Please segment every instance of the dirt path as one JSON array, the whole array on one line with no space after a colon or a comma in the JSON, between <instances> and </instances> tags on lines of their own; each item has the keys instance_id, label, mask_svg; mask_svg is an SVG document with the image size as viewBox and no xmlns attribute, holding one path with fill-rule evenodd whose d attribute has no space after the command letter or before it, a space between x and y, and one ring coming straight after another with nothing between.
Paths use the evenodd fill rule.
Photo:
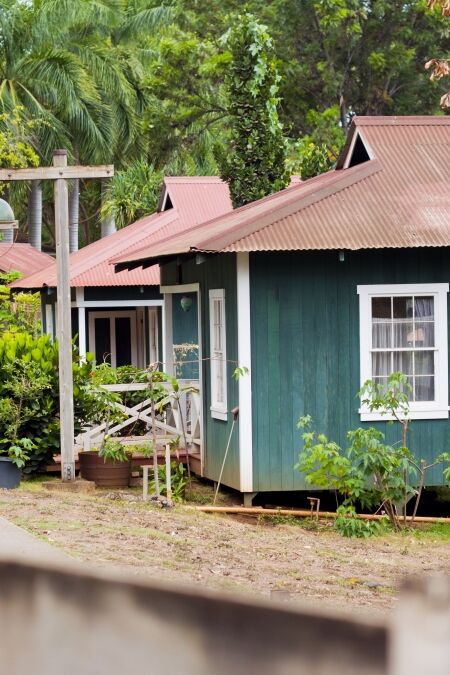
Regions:
<instances>
[{"instance_id":1,"label":"dirt path","mask_svg":"<svg viewBox=\"0 0 450 675\"><path fill-rule=\"evenodd\" d=\"M187 506L179 506L172 510L161 510L139 501L136 493L128 493L125 500L111 498L106 492L84 495L44 490L40 484L25 484L17 491L0 490L0 514L76 558L97 567L113 567L125 569L132 574L238 592L263 595L277 594L292 600L307 600L337 607L386 611L395 604L398 585L403 575L450 571L450 527L446 526L426 532L384 536L367 540L343 539L327 525L316 531L307 529L305 521L294 524L234 520L228 517L203 514Z\"/></svg>"}]
</instances>

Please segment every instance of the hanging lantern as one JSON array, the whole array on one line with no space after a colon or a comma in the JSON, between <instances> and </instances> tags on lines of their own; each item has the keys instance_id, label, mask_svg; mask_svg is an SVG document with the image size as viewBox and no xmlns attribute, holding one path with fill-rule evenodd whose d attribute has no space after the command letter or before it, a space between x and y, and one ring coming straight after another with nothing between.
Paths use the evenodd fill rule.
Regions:
<instances>
[{"instance_id":1,"label":"hanging lantern","mask_svg":"<svg viewBox=\"0 0 450 675\"><path fill-rule=\"evenodd\" d=\"M190 311L193 302L191 297L184 295L181 298L180 303L181 307L184 312L186 312Z\"/></svg>"}]
</instances>

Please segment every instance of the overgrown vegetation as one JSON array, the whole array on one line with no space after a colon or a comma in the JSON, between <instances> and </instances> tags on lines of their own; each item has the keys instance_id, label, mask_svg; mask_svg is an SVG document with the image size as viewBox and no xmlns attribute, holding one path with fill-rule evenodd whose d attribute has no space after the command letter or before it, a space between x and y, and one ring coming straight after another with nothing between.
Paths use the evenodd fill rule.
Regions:
<instances>
[{"instance_id":1,"label":"overgrown vegetation","mask_svg":"<svg viewBox=\"0 0 450 675\"><path fill-rule=\"evenodd\" d=\"M419 466L407 446L407 436L409 425L409 384L406 376L401 373L394 373L389 376L386 387L367 380L359 394L363 405L367 405L370 411L377 411L386 416L388 420L397 422L402 432L400 442L395 444L386 443L384 433L373 427L358 428L347 433L348 447L344 450L335 442L330 440L326 435L313 430L311 416L300 418L298 425L302 430L303 448L296 468L304 474L307 483L323 489L331 489L341 496L342 503L338 510L339 517L336 521L336 529L346 536L367 536L381 532L377 525L358 520L355 509L357 505L367 509L385 512L393 529L399 531L402 523L397 511L400 506L406 516L406 503L415 495L413 521L416 515L424 482L425 470L436 464L448 465L444 470L444 476L450 483L450 453L442 453L429 465L422 464L418 490L414 484Z\"/></svg>"},{"instance_id":2,"label":"overgrown vegetation","mask_svg":"<svg viewBox=\"0 0 450 675\"><path fill-rule=\"evenodd\" d=\"M16 272L4 273L0 272L0 331L19 332L26 332L36 337L41 333L41 323L40 319L41 309L41 301L39 293L15 293L11 298L11 292L8 285L20 277L20 273Z\"/></svg>"},{"instance_id":3,"label":"overgrown vegetation","mask_svg":"<svg viewBox=\"0 0 450 675\"><path fill-rule=\"evenodd\" d=\"M26 473L39 471L50 463L54 454L59 452L59 386L58 345L47 335L36 337L30 333L18 332L3 332L0 336L0 453L9 457ZM117 401L115 396L92 383L92 354L82 363L74 349L73 361L75 428L78 434L86 423L103 420Z\"/></svg>"},{"instance_id":4,"label":"overgrown vegetation","mask_svg":"<svg viewBox=\"0 0 450 675\"><path fill-rule=\"evenodd\" d=\"M171 469L170 486L171 484L171 497L174 502L181 502L184 500L186 487L188 480L187 472L182 462L172 461L170 465ZM158 465L159 495L167 497L166 465ZM149 489L150 493L157 494L156 487L155 478L149 482Z\"/></svg>"}]
</instances>

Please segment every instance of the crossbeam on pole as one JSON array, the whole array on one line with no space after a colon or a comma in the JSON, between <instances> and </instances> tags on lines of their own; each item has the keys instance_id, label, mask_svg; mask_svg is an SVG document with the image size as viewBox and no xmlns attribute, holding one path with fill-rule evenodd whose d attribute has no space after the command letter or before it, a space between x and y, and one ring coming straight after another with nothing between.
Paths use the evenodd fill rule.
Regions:
<instances>
[{"instance_id":1,"label":"crossbeam on pole","mask_svg":"<svg viewBox=\"0 0 450 675\"><path fill-rule=\"evenodd\" d=\"M66 166L43 167L19 169L0 169L0 181L4 181L45 180L67 179L82 178L88 179L93 178L111 178L114 174L114 165L94 166Z\"/></svg>"}]
</instances>

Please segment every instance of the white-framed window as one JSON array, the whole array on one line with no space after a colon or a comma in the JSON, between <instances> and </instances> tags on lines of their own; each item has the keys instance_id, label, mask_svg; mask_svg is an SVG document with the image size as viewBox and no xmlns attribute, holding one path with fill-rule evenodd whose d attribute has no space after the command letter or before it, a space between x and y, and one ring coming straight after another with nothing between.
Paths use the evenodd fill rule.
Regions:
<instances>
[{"instance_id":1,"label":"white-framed window","mask_svg":"<svg viewBox=\"0 0 450 675\"><path fill-rule=\"evenodd\" d=\"M225 305L225 289L210 289L209 294L210 345L211 369L211 416L216 419L227 420L227 382L226 375L227 371L226 354L226 328Z\"/></svg>"},{"instance_id":2,"label":"white-framed window","mask_svg":"<svg viewBox=\"0 0 450 675\"><path fill-rule=\"evenodd\" d=\"M386 383L389 375L400 370L407 376L412 389L410 395L410 411L412 419L428 419L449 418L448 395L447 295L449 290L449 283L433 284L413 284L367 285L357 287L360 304L360 366L361 384L370 379L381 384ZM380 412L371 412L363 405L360 410L361 421L374 421L386 419Z\"/></svg>"}]
</instances>

